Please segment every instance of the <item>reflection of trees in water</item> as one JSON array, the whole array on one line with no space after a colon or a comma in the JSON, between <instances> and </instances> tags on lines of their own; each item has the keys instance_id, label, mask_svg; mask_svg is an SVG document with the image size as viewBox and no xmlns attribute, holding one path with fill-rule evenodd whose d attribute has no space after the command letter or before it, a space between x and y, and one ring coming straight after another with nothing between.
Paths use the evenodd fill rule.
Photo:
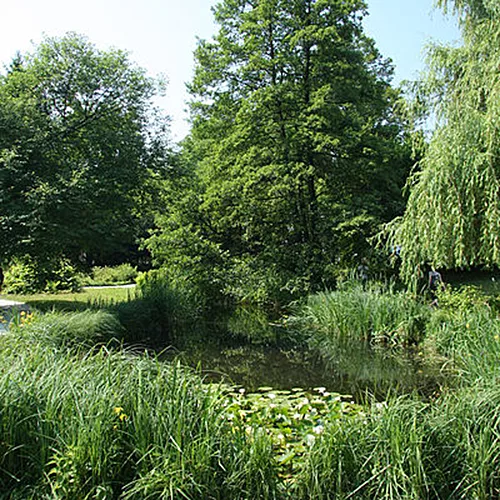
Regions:
<instances>
[{"instance_id":1,"label":"reflection of trees in water","mask_svg":"<svg viewBox=\"0 0 500 500\"><path fill-rule=\"evenodd\" d=\"M282 349L275 347L250 345L234 347L222 346L214 344L190 351L185 351L180 355L186 364L199 367L204 375L211 381L224 380L229 383L243 386L251 392L262 386L269 386L279 389L326 387L329 391L344 394L351 394L357 399L369 394L383 399L388 392L400 394L416 391L426 395L434 391L438 384L435 371L428 367L421 365L415 357L400 355L389 355L381 351L374 350L365 345L358 346L348 345L339 346L331 357L323 359L314 351L303 349Z\"/></svg>"}]
</instances>

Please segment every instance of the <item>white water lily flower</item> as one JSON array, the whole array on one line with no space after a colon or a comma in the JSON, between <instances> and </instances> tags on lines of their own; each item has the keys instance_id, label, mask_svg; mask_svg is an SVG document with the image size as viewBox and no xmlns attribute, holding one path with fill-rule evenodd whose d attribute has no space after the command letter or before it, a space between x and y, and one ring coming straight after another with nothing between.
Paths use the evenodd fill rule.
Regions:
<instances>
[{"instance_id":1,"label":"white water lily flower","mask_svg":"<svg viewBox=\"0 0 500 500\"><path fill-rule=\"evenodd\" d=\"M312 446L314 444L315 440L315 436L311 434L307 434L305 437L305 441L307 445Z\"/></svg>"}]
</instances>

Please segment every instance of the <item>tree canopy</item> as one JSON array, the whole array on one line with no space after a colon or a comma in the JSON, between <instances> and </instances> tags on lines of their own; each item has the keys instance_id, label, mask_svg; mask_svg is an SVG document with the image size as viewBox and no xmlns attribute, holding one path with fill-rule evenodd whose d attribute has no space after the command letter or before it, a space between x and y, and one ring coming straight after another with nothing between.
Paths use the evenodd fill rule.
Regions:
<instances>
[{"instance_id":1,"label":"tree canopy","mask_svg":"<svg viewBox=\"0 0 500 500\"><path fill-rule=\"evenodd\" d=\"M424 107L424 116L434 113L437 124L424 155L409 183L410 193L407 209L403 217L394 221L388 228L391 243L402 245L403 275L410 282L426 263L439 267L450 268L500 265L500 83L498 77L500 62L500 10L498 2L485 0L441 0L438 4L445 9L452 9L459 17L464 45L457 47L432 46L429 52L429 68L425 79L417 86L415 102L420 110Z\"/></svg>"},{"instance_id":2,"label":"tree canopy","mask_svg":"<svg viewBox=\"0 0 500 500\"><path fill-rule=\"evenodd\" d=\"M62 255L72 258L84 253L96 256L108 255L133 243L139 227L137 209L158 142L150 139L150 114L152 98L161 87L141 69L130 62L126 53L118 50L101 51L84 38L73 33L60 38L46 38L29 54L18 55L0 78L0 261L5 261L13 256L26 255L42 258Z\"/></svg>"},{"instance_id":3,"label":"tree canopy","mask_svg":"<svg viewBox=\"0 0 500 500\"><path fill-rule=\"evenodd\" d=\"M209 270L215 276L219 270L236 282L246 279L258 283L272 282L280 289L296 290L332 283L335 267L354 260L353 254L367 251L366 237L374 233L381 221L387 221L402 211L404 205L401 193L409 163L402 124L393 111L398 94L390 86L392 67L378 52L373 41L364 34L361 21L366 7L362 1L310 0L223 0L214 10L219 30L213 40L200 42L195 54L196 70L190 86L193 130L184 145L184 159L190 167L189 188L158 219L160 230L148 243L159 263Z\"/></svg>"}]
</instances>

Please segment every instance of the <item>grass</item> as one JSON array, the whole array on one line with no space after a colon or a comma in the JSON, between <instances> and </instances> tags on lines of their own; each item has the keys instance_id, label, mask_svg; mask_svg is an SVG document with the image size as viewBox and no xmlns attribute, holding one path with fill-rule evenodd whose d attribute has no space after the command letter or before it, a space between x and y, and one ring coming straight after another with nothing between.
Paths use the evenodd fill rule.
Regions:
<instances>
[{"instance_id":1,"label":"grass","mask_svg":"<svg viewBox=\"0 0 500 500\"><path fill-rule=\"evenodd\" d=\"M220 391L217 387L203 385L200 378L177 365L168 365L146 356L134 357L123 351L111 351L105 348L83 357L26 334L26 330L36 327L36 321L20 332L0 337L0 490L4 498L166 498L274 498L276 486L271 443L264 433L250 440L244 432L229 426Z\"/></svg>"},{"instance_id":2,"label":"grass","mask_svg":"<svg viewBox=\"0 0 500 500\"><path fill-rule=\"evenodd\" d=\"M135 289L125 288L86 288L81 291L73 293L58 293L56 294L42 293L26 295L1 295L0 299L12 300L26 303L33 308L45 311L50 310L67 311L82 310L94 305L109 305L127 301L135 296Z\"/></svg>"},{"instance_id":3,"label":"grass","mask_svg":"<svg viewBox=\"0 0 500 500\"><path fill-rule=\"evenodd\" d=\"M494 385L489 387L475 386L445 394L432 403L425 403L409 398L390 400L384 404L376 403L367 408L367 414L346 426L339 422L333 422L326 428L322 439L318 441L307 458L299 479L296 498L335 499L359 498L364 499L487 499L498 498L500 491L500 419L499 408L500 389Z\"/></svg>"},{"instance_id":4,"label":"grass","mask_svg":"<svg viewBox=\"0 0 500 500\"><path fill-rule=\"evenodd\" d=\"M375 344L393 347L414 345L421 341L430 310L408 295L377 284L366 286L355 282L349 283L337 291L319 293L308 297L307 302L299 308L295 316L289 320L309 332L311 345L324 353L330 352L335 353L339 345L347 343L360 343Z\"/></svg>"},{"instance_id":5,"label":"grass","mask_svg":"<svg viewBox=\"0 0 500 500\"><path fill-rule=\"evenodd\" d=\"M485 499L500 498L500 320L487 302L470 292L443 298L442 307L434 311L393 290L359 285L311 297L298 316L289 320L295 328L306 326L310 345L333 356L341 342L399 347L413 345L448 360L459 383L423 402L418 396L388 397L384 403L368 400L362 408L329 396L308 398L304 393L263 390L257 395L230 394L220 387L204 384L200 377L176 364L163 363L146 355L134 356L108 343L126 323L144 322L144 329L156 324L168 338L176 338L182 324L193 326L186 316L199 317L187 291L152 281L130 302L119 302L114 312L90 310L80 313L49 313L15 323L11 333L0 338L0 498L75 498L304 499ZM149 316L168 313L168 317L147 323ZM101 296L92 303L104 305L109 300Z\"/></svg>"},{"instance_id":6,"label":"grass","mask_svg":"<svg viewBox=\"0 0 500 500\"><path fill-rule=\"evenodd\" d=\"M92 268L91 275L85 278L84 279L84 283L90 285L121 285L130 283L134 283L138 275L137 269L130 264L127 263L112 267L107 266L101 267L95 266L97 267Z\"/></svg>"}]
</instances>

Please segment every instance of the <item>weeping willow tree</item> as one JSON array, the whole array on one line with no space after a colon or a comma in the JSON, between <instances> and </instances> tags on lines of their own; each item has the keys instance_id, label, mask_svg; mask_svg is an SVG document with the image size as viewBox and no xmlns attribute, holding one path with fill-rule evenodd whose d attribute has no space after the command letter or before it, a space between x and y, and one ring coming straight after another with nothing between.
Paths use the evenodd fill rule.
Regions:
<instances>
[{"instance_id":1,"label":"weeping willow tree","mask_svg":"<svg viewBox=\"0 0 500 500\"><path fill-rule=\"evenodd\" d=\"M436 128L422 158L408 182L410 193L406 213L386 227L390 245L402 245L402 273L404 280L411 284L427 264L443 268L500 265L500 3L496 0L439 0L436 4L445 11L452 11L458 16L463 42L460 47L431 46L428 55L429 67L425 80L416 85L415 109L425 109L427 116L432 115L436 121Z\"/></svg>"}]
</instances>

